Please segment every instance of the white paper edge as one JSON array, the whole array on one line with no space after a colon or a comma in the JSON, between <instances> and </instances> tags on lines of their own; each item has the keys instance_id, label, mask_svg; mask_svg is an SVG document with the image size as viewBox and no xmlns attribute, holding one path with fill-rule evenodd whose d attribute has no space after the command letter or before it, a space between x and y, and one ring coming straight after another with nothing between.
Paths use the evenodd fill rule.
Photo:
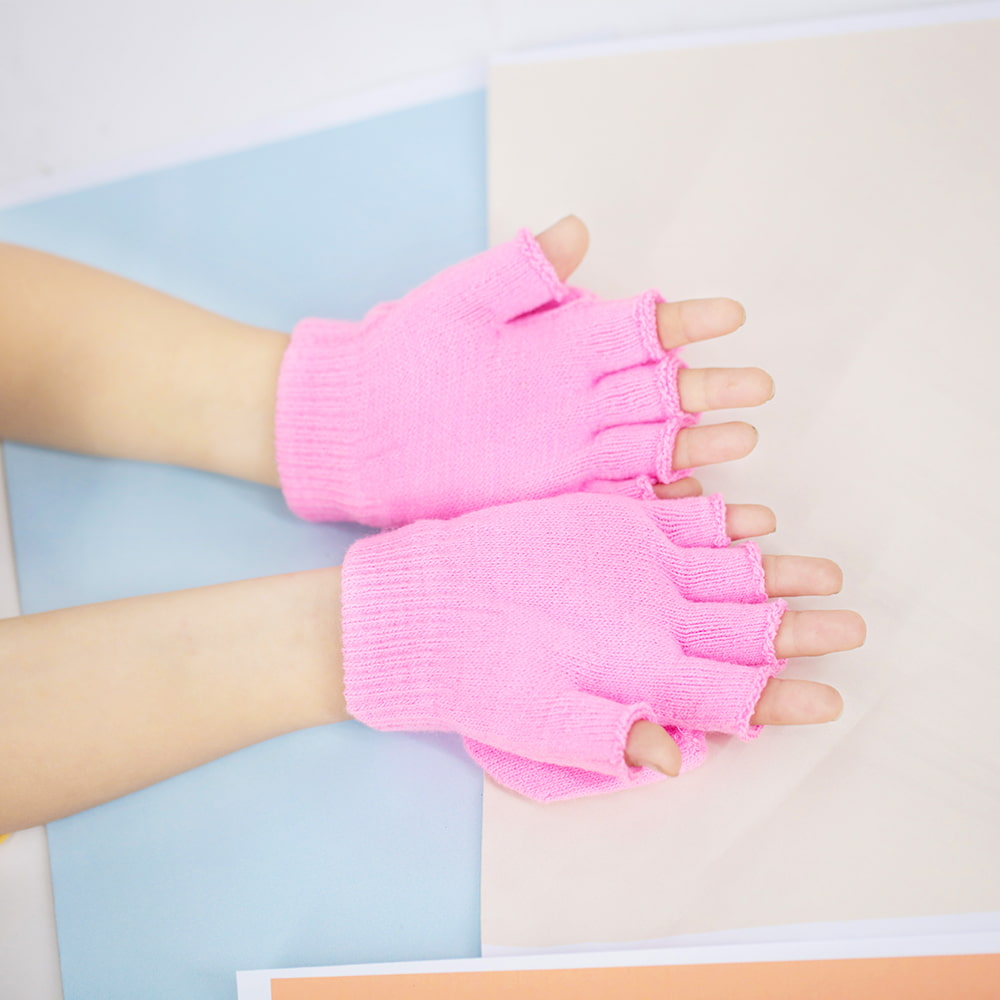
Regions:
<instances>
[{"instance_id":1,"label":"white paper edge","mask_svg":"<svg viewBox=\"0 0 1000 1000\"><path fill-rule=\"evenodd\" d=\"M1000 2L996 0L980 0L980 2L946 5L908 10L879 12L730 28L720 28L674 33L644 38L558 45L495 54L491 59L491 66L498 66L563 61L649 52L786 40L912 27L944 25L1000 17Z\"/></svg>"},{"instance_id":2,"label":"white paper edge","mask_svg":"<svg viewBox=\"0 0 1000 1000\"><path fill-rule=\"evenodd\" d=\"M47 835L44 825L17 832L0 846L0 886L4 891L0 896L0 995L7 989L11 997L31 997L35 1000L61 1000L62 990ZM10 618L21 614L3 459L3 447L0 443L0 618Z\"/></svg>"},{"instance_id":3,"label":"white paper edge","mask_svg":"<svg viewBox=\"0 0 1000 1000\"><path fill-rule=\"evenodd\" d=\"M991 954L1000 952L1000 930L974 934L944 935L829 941L794 942L594 953L447 960L246 971L237 972L238 1000L270 1000L271 981L275 979L397 974L575 968L593 968L732 963L828 959L915 957L934 955Z\"/></svg>"},{"instance_id":4,"label":"white paper edge","mask_svg":"<svg viewBox=\"0 0 1000 1000\"><path fill-rule=\"evenodd\" d=\"M53 177L38 177L0 190L0 210L71 193L153 171L247 150L270 143L310 134L330 128L484 89L486 85L486 65L468 65L462 67L386 86L293 112L286 112L260 122L224 130L208 137L59 174Z\"/></svg>"}]
</instances>

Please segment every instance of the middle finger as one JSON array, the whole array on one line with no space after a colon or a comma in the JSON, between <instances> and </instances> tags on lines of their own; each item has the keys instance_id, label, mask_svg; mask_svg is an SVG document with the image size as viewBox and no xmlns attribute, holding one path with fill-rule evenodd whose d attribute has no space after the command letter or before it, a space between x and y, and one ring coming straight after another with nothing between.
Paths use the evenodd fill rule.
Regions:
<instances>
[{"instance_id":1,"label":"middle finger","mask_svg":"<svg viewBox=\"0 0 1000 1000\"><path fill-rule=\"evenodd\" d=\"M848 610L813 611L796 611L786 610L775 638L775 655L780 658L823 655L827 653L852 649L864 644L866 635L866 627L863 619L856 612Z\"/></svg>"},{"instance_id":2,"label":"middle finger","mask_svg":"<svg viewBox=\"0 0 1000 1000\"><path fill-rule=\"evenodd\" d=\"M681 429L676 438L673 459L673 468L697 467L742 458L752 451L757 442L758 435L755 428L744 422L730 422L719 424Z\"/></svg>"},{"instance_id":3,"label":"middle finger","mask_svg":"<svg viewBox=\"0 0 1000 1000\"><path fill-rule=\"evenodd\" d=\"M837 593L842 588L843 576L839 566L831 560L818 557L762 555L766 593L771 597L782 597L812 595L829 595Z\"/></svg>"},{"instance_id":4,"label":"middle finger","mask_svg":"<svg viewBox=\"0 0 1000 1000\"><path fill-rule=\"evenodd\" d=\"M757 406L766 402L774 396L774 383L770 375L758 368L686 368L678 373L678 387L681 405L684 410L692 413L727 408Z\"/></svg>"}]
</instances>

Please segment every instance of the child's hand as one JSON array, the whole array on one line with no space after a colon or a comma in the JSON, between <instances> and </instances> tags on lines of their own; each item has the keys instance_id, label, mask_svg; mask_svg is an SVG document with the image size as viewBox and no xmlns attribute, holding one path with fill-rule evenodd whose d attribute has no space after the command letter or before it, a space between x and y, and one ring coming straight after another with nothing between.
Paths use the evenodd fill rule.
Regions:
<instances>
[{"instance_id":1,"label":"child's hand","mask_svg":"<svg viewBox=\"0 0 1000 1000\"><path fill-rule=\"evenodd\" d=\"M399 301L375 308L363 324L304 320L290 346L286 334L229 320L120 277L33 249L0 245L0 437L63 450L184 465L277 486L276 450L281 458L284 484L292 508L310 518L352 518L383 525L580 488L637 491L641 475L670 483L656 492L684 496L700 489L677 470L741 457L753 447L757 433L744 422L689 428L699 410L760 404L771 395L771 378L757 369L684 370L674 351L683 344L732 332L743 320L743 307L725 298L657 305L653 292L625 303L602 303L563 283L584 256L588 236L582 223L571 216L522 246L528 258L501 247L454 267ZM281 369L281 400L275 420L275 389ZM515 313L547 302L547 306L519 319Z\"/></svg>"},{"instance_id":2,"label":"child's hand","mask_svg":"<svg viewBox=\"0 0 1000 1000\"><path fill-rule=\"evenodd\" d=\"M533 798L548 800L610 791L679 773L702 762L707 731L753 738L761 725L829 721L841 712L836 690L810 681L771 681L788 656L815 655L858 645L864 638L864 622L851 611L786 612L780 595L823 594L839 590L840 570L826 559L762 557L753 543L730 548L730 537L770 530L772 518L766 508L725 508L720 497L641 501L616 495L574 494L486 509L447 521L426 521L356 542L343 567L343 654L345 695L348 712L375 728L449 730L461 733L472 756L499 782Z\"/></svg>"},{"instance_id":3,"label":"child's hand","mask_svg":"<svg viewBox=\"0 0 1000 1000\"><path fill-rule=\"evenodd\" d=\"M446 270L396 302L376 306L360 324L307 318L297 325L282 365L277 402L276 448L282 484L291 509L310 520L351 519L378 526L396 525L427 517L443 518L502 503L582 490L648 496L643 482L684 480L686 468L741 457L754 447L757 432L742 422L693 429L699 410L761 404L773 394L770 377L756 369L685 369L675 350L685 343L729 333L743 323L743 308L727 298L664 304L653 291L627 301L605 301L563 283L586 251L586 229L571 216L534 239L528 234ZM693 493L695 485L683 482L666 493Z\"/></svg>"},{"instance_id":4,"label":"child's hand","mask_svg":"<svg viewBox=\"0 0 1000 1000\"><path fill-rule=\"evenodd\" d=\"M770 375L758 368L698 369L684 367L677 374L680 408L691 414L714 410L759 406L773 397L774 386ZM687 344L731 334L743 325L747 316L742 305L728 297L659 303L656 308L659 343L667 350L678 350ZM672 459L673 469L683 469L739 459L750 453L757 443L757 430L747 422L735 421L703 427L686 427L678 432ZM589 235L582 221L570 215L537 236L537 241L562 281L566 281L581 263L589 246ZM669 484L656 484L653 491L660 498L700 495L701 485L691 478L680 478Z\"/></svg>"}]
</instances>

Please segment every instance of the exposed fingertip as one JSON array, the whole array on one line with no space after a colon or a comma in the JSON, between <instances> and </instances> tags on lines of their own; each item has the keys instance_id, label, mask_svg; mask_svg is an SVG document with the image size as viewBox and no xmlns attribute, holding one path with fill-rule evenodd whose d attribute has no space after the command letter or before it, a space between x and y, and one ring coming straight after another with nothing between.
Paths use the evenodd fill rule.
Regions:
<instances>
[{"instance_id":1,"label":"exposed fingertip","mask_svg":"<svg viewBox=\"0 0 1000 1000\"><path fill-rule=\"evenodd\" d=\"M744 384L742 395L744 395L746 402L741 405L761 405L769 401L774 395L774 381L769 373L759 368L748 368L739 370L739 375Z\"/></svg>"},{"instance_id":2,"label":"exposed fingertip","mask_svg":"<svg viewBox=\"0 0 1000 1000\"><path fill-rule=\"evenodd\" d=\"M818 682L813 682L807 687L803 684L799 692L803 697L803 722L817 724L824 724L834 721L840 717L843 711L843 699L838 690L830 685Z\"/></svg>"},{"instance_id":3,"label":"exposed fingertip","mask_svg":"<svg viewBox=\"0 0 1000 1000\"><path fill-rule=\"evenodd\" d=\"M834 688L830 688L835 698L835 714L828 721L832 722L837 721L842 717L844 710L844 701L842 696L838 690Z\"/></svg>"},{"instance_id":4,"label":"exposed fingertip","mask_svg":"<svg viewBox=\"0 0 1000 1000\"><path fill-rule=\"evenodd\" d=\"M733 332L741 327L746 321L747 316L745 308L740 302L727 297L723 297L710 300L715 312L716 320L720 327L729 332Z\"/></svg>"},{"instance_id":5,"label":"exposed fingertip","mask_svg":"<svg viewBox=\"0 0 1000 1000\"><path fill-rule=\"evenodd\" d=\"M824 683L805 680L772 678L767 683L758 701L750 721L753 725L807 725L822 724L834 721L840 717L843 711L843 700L838 689Z\"/></svg>"},{"instance_id":6,"label":"exposed fingertip","mask_svg":"<svg viewBox=\"0 0 1000 1000\"><path fill-rule=\"evenodd\" d=\"M570 213L562 217L547 227L536 234L536 238L547 233L551 233L555 230L570 226L586 230L586 227L580 218L574 214Z\"/></svg>"},{"instance_id":7,"label":"exposed fingertip","mask_svg":"<svg viewBox=\"0 0 1000 1000\"><path fill-rule=\"evenodd\" d=\"M857 612L851 609L834 609L834 610L794 612L803 620L808 620L812 628L820 628L829 642L836 643L822 652L843 651L858 648L865 644L867 637L867 625L864 618Z\"/></svg>"},{"instance_id":8,"label":"exposed fingertip","mask_svg":"<svg viewBox=\"0 0 1000 1000\"><path fill-rule=\"evenodd\" d=\"M755 448L759 441L759 432L757 428L749 423L741 422L736 422L735 426L739 429L743 437L742 445L744 449L742 454L744 456L748 454Z\"/></svg>"},{"instance_id":9,"label":"exposed fingertip","mask_svg":"<svg viewBox=\"0 0 1000 1000\"><path fill-rule=\"evenodd\" d=\"M666 765L659 762L642 760L637 758L633 766L648 768L668 777L677 777L680 773L680 769L679 765L675 767Z\"/></svg>"},{"instance_id":10,"label":"exposed fingertip","mask_svg":"<svg viewBox=\"0 0 1000 1000\"><path fill-rule=\"evenodd\" d=\"M662 727L648 720L640 720L634 724L629 734L625 754L625 761L629 766L650 768L668 776L675 777L679 775L682 765L682 754L675 741Z\"/></svg>"},{"instance_id":11,"label":"exposed fingertip","mask_svg":"<svg viewBox=\"0 0 1000 1000\"><path fill-rule=\"evenodd\" d=\"M675 440L673 463L676 468L690 468L743 458L753 450L757 443L758 433L754 427L744 422L737 421L683 428L678 433Z\"/></svg>"},{"instance_id":12,"label":"exposed fingertip","mask_svg":"<svg viewBox=\"0 0 1000 1000\"><path fill-rule=\"evenodd\" d=\"M680 775L682 764L682 757L680 749L671 740L671 744L647 763L643 765L651 768L668 777L676 777Z\"/></svg>"},{"instance_id":13,"label":"exposed fingertip","mask_svg":"<svg viewBox=\"0 0 1000 1000\"><path fill-rule=\"evenodd\" d=\"M826 596L839 593L843 585L843 573L839 565L832 560L823 558L820 585L820 589L816 590L818 594Z\"/></svg>"},{"instance_id":14,"label":"exposed fingertip","mask_svg":"<svg viewBox=\"0 0 1000 1000\"><path fill-rule=\"evenodd\" d=\"M572 229L575 240L582 246L584 253L589 247L589 231L586 225L581 218L574 214L570 214L562 218L557 225L565 227L568 231Z\"/></svg>"},{"instance_id":15,"label":"exposed fingertip","mask_svg":"<svg viewBox=\"0 0 1000 1000\"><path fill-rule=\"evenodd\" d=\"M696 479L692 477L687 477L668 484L657 483L653 487L653 492L658 499L671 499L700 496L703 492L702 484Z\"/></svg>"},{"instance_id":16,"label":"exposed fingertip","mask_svg":"<svg viewBox=\"0 0 1000 1000\"><path fill-rule=\"evenodd\" d=\"M759 389L765 403L774 398L775 392L775 385L773 377L763 369L755 368L752 369L759 383Z\"/></svg>"},{"instance_id":17,"label":"exposed fingertip","mask_svg":"<svg viewBox=\"0 0 1000 1000\"><path fill-rule=\"evenodd\" d=\"M726 531L730 538L739 539L759 536L773 533L776 529L776 516L771 509L762 505L740 504L726 506Z\"/></svg>"},{"instance_id":18,"label":"exposed fingertip","mask_svg":"<svg viewBox=\"0 0 1000 1000\"><path fill-rule=\"evenodd\" d=\"M589 248L589 233L584 223L576 215L567 215L535 236L536 241L554 268L560 280L565 281L577 267Z\"/></svg>"},{"instance_id":19,"label":"exposed fingertip","mask_svg":"<svg viewBox=\"0 0 1000 1000\"><path fill-rule=\"evenodd\" d=\"M867 637L867 625L865 620L858 612L851 610L843 612L850 616L855 622L860 635L853 648L857 648L865 644Z\"/></svg>"}]
</instances>

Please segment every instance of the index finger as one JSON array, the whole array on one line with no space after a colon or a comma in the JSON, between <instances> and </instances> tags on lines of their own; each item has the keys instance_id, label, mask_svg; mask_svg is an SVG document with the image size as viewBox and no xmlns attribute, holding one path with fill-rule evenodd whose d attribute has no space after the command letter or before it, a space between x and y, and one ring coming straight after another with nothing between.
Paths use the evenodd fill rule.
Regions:
<instances>
[{"instance_id":1,"label":"index finger","mask_svg":"<svg viewBox=\"0 0 1000 1000\"><path fill-rule=\"evenodd\" d=\"M710 339L732 333L746 321L746 311L740 303L728 298L706 298L662 303L657 304L657 323L660 342L664 348L671 349L696 341Z\"/></svg>"}]
</instances>

